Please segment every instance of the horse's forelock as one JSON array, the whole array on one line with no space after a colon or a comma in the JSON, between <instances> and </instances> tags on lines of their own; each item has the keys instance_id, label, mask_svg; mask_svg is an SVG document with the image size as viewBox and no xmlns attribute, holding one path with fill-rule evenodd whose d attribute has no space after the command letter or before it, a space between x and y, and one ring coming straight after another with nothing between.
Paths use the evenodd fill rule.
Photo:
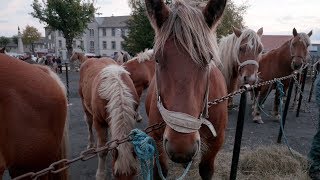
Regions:
<instances>
[{"instance_id":1,"label":"horse's forelock","mask_svg":"<svg viewBox=\"0 0 320 180\"><path fill-rule=\"evenodd\" d=\"M220 64L220 59L218 55L218 49L215 35L206 23L202 11L194 3L192 4L181 0L177 0L174 4L171 5L171 9L170 14L166 22L162 25L161 29L156 31L156 36L154 50L157 55L159 51L162 55L166 41L171 37L188 52L192 60L201 67L205 67L212 60L215 65Z\"/></svg>"},{"instance_id":2,"label":"horse's forelock","mask_svg":"<svg viewBox=\"0 0 320 180\"><path fill-rule=\"evenodd\" d=\"M303 43L307 46L311 44L311 41L309 36L305 33L299 33L298 36L299 37L302 42L303 40Z\"/></svg>"}]
</instances>

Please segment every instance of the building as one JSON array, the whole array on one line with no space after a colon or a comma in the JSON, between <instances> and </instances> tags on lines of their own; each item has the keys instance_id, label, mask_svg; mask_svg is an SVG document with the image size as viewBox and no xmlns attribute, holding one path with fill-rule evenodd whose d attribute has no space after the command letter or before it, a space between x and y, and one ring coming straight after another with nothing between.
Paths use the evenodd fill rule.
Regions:
<instances>
[{"instance_id":1,"label":"building","mask_svg":"<svg viewBox=\"0 0 320 180\"><path fill-rule=\"evenodd\" d=\"M265 53L273 49L275 49L279 47L287 41L291 39L292 37L292 35L262 35L261 40L264 47L263 53Z\"/></svg>"},{"instance_id":2,"label":"building","mask_svg":"<svg viewBox=\"0 0 320 180\"><path fill-rule=\"evenodd\" d=\"M122 45L123 39L122 37L128 35L128 30L126 22L131 16L113 16L111 17L96 17L93 22L89 23L87 28L81 37L75 38L73 42L73 49L76 51L81 51L81 52L104 56L113 56L117 52L122 50ZM62 57L63 60L67 59L67 54L66 43L65 39L60 31L53 31L49 28L45 28L45 38L47 45L48 53L52 53L53 55Z\"/></svg>"}]
</instances>

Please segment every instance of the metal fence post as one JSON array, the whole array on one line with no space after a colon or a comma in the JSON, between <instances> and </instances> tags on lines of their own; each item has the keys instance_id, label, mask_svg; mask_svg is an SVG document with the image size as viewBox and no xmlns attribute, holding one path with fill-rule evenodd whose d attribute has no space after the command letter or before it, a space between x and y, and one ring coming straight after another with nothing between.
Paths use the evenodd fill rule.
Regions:
<instances>
[{"instance_id":1,"label":"metal fence post","mask_svg":"<svg viewBox=\"0 0 320 180\"><path fill-rule=\"evenodd\" d=\"M67 94L67 99L69 103L69 83L68 70L68 64L66 61L65 65L66 71L66 80Z\"/></svg>"},{"instance_id":2,"label":"metal fence post","mask_svg":"<svg viewBox=\"0 0 320 180\"><path fill-rule=\"evenodd\" d=\"M307 76L307 73L309 68L307 67L303 70L302 79L303 77L302 82L302 84L300 93L298 105L296 115L296 117L299 117L300 109L303 96L302 92L303 93L304 92L305 84Z\"/></svg>"},{"instance_id":3,"label":"metal fence post","mask_svg":"<svg viewBox=\"0 0 320 180\"><path fill-rule=\"evenodd\" d=\"M247 94L247 92L245 92L241 94L239 109L238 117L237 122L236 132L234 145L233 152L232 162L230 176L230 180L236 180L239 157L241 145L242 135L243 132L244 120L246 112Z\"/></svg>"},{"instance_id":4,"label":"metal fence post","mask_svg":"<svg viewBox=\"0 0 320 180\"><path fill-rule=\"evenodd\" d=\"M292 78L291 77L290 82L288 92L285 104L284 110L281 115L283 128L284 128L285 123L286 119L289 106L292 93L294 83L294 79ZM281 143L283 133L280 125L280 129L279 131L277 143Z\"/></svg>"},{"instance_id":5,"label":"metal fence post","mask_svg":"<svg viewBox=\"0 0 320 180\"><path fill-rule=\"evenodd\" d=\"M314 87L314 83L317 75L318 73L318 72L316 69L314 72L314 76L312 78L312 82L309 95L308 102L310 102L312 97ZM313 68L314 69L313 67L311 70L311 72Z\"/></svg>"}]
</instances>

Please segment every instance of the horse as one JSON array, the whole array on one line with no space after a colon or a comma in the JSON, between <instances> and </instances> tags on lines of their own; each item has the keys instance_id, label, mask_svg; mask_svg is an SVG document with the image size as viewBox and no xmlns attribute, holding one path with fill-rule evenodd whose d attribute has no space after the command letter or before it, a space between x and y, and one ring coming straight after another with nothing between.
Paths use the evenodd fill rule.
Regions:
<instances>
[{"instance_id":1,"label":"horse","mask_svg":"<svg viewBox=\"0 0 320 180\"><path fill-rule=\"evenodd\" d=\"M28 172L36 172L48 167L53 162L66 158L67 154L67 124L67 103L65 87L59 78L50 68L39 65L32 65L22 61L18 61L8 55L0 54L0 109L0 180L6 168L8 169L11 177L13 178ZM56 175L51 174L40 177L47 179L68 179L68 174L66 170Z\"/></svg>"},{"instance_id":2,"label":"horse","mask_svg":"<svg viewBox=\"0 0 320 180\"><path fill-rule=\"evenodd\" d=\"M6 54L6 48L4 47L0 49L0 53L5 54Z\"/></svg>"},{"instance_id":3,"label":"horse","mask_svg":"<svg viewBox=\"0 0 320 180\"><path fill-rule=\"evenodd\" d=\"M219 46L219 53L222 63L221 70L225 78L227 86L228 94L234 92L239 86L243 86L244 84L248 84L252 85L258 81L258 77L259 59L261 55L263 48L261 41L261 37L263 33L263 28L261 28L256 32L250 29L245 29L241 30L237 28L233 27L233 31L234 33L220 39ZM233 106L232 97L229 100L229 107Z\"/></svg>"},{"instance_id":4,"label":"horse","mask_svg":"<svg viewBox=\"0 0 320 180\"><path fill-rule=\"evenodd\" d=\"M120 66L113 60L109 58L100 58L98 61L93 58L89 58L80 66L80 74L79 93L81 98L84 111L86 115L87 122L89 133L89 139L88 148L94 147L94 137L92 131L92 124L96 130L97 140L97 146L100 147L106 145L108 127L110 128L111 134L111 140L125 138L135 126L135 118L137 117L138 97L132 81L129 76L129 74L124 68ZM132 145L128 142L120 144L113 156L113 173L116 179L130 179L134 177L137 169L137 163L133 153ZM100 153L98 160L98 168L96 174L96 179L103 180L106 178L106 169L105 162L107 153Z\"/></svg>"},{"instance_id":5,"label":"horse","mask_svg":"<svg viewBox=\"0 0 320 180\"><path fill-rule=\"evenodd\" d=\"M183 164L190 163L197 157L200 157L199 172L202 179L212 179L214 170L214 161L216 156L224 141L225 131L228 115L227 102L223 102L209 108L209 101L227 95L227 88L224 78L217 66L221 63L218 52L218 47L214 31L217 23L221 17L226 5L226 0L209 0L205 7L193 2L189 1L176 0L169 8L162 0L145 0L148 17L156 33L154 49L154 58L157 63L155 69L155 75L149 87L146 100L146 109L149 120L148 125L165 122L165 126L150 133L156 142L157 148L159 152L159 160L164 177L168 175L168 157L174 162ZM159 178L159 173L156 167L154 173L155 178Z\"/></svg>"},{"instance_id":6,"label":"horse","mask_svg":"<svg viewBox=\"0 0 320 180\"><path fill-rule=\"evenodd\" d=\"M131 56L129 55L130 54L124 51L119 51L114 58L115 61L120 65L121 65L131 59Z\"/></svg>"},{"instance_id":7,"label":"horse","mask_svg":"<svg viewBox=\"0 0 320 180\"><path fill-rule=\"evenodd\" d=\"M289 75L293 73L293 71L298 70L306 63L306 59L308 55L308 47L310 44L310 37L312 34L312 30L308 34L304 33L298 33L295 27L292 32L293 33L293 37L282 45L276 49L272 50L265 54L263 54L259 63L259 67L260 77L262 81L266 81L285 76ZM255 102L253 108L254 109L252 113L253 117L253 121L260 124L264 123L261 117L260 112L260 108L264 101L267 97L271 90L275 88L275 85L268 86L264 86L257 90L256 94L259 94L255 98ZM279 98L279 94L278 90L276 90L274 102L273 113L277 120L278 119L282 118L278 111L278 107L280 103ZM289 84L289 80L287 80L283 82L284 84L284 92L286 92L288 88Z\"/></svg>"},{"instance_id":8,"label":"horse","mask_svg":"<svg viewBox=\"0 0 320 180\"><path fill-rule=\"evenodd\" d=\"M139 97L140 99L143 90L149 87L151 81L154 75L155 63L155 61L151 59L153 55L153 50L150 50L146 49L145 51L137 54L137 56L124 63L123 66L129 73Z\"/></svg>"},{"instance_id":9,"label":"horse","mask_svg":"<svg viewBox=\"0 0 320 180\"><path fill-rule=\"evenodd\" d=\"M76 70L78 71L82 63L83 63L88 59L90 59L86 56L85 55L85 54L81 52L76 52L75 50L70 58L70 62L73 63L77 61L79 61L80 65L79 63Z\"/></svg>"}]
</instances>

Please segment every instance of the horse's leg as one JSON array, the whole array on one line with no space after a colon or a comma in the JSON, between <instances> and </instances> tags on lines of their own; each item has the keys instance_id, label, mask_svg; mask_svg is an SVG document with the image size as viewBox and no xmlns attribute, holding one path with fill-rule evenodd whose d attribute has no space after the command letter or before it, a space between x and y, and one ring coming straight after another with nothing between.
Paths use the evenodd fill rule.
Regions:
<instances>
[{"instance_id":1,"label":"horse's leg","mask_svg":"<svg viewBox=\"0 0 320 180\"><path fill-rule=\"evenodd\" d=\"M278 90L276 88L275 92L274 105L273 110L273 114L276 120L280 120L281 117L279 113L279 106L280 102L279 97L280 94Z\"/></svg>"},{"instance_id":2,"label":"horse's leg","mask_svg":"<svg viewBox=\"0 0 320 180\"><path fill-rule=\"evenodd\" d=\"M232 93L232 92L236 91L237 87L238 87L237 82L237 78L233 78L230 83L230 88L228 89L228 93ZM228 109L231 109L236 107L237 106L233 104L233 98L229 98L228 101Z\"/></svg>"},{"instance_id":3,"label":"horse's leg","mask_svg":"<svg viewBox=\"0 0 320 180\"><path fill-rule=\"evenodd\" d=\"M93 118L91 114L86 110L85 109L85 113L84 118L86 121L88 129L88 143L87 147L88 149L91 148L95 147L95 141L92 129L93 122Z\"/></svg>"},{"instance_id":4,"label":"horse's leg","mask_svg":"<svg viewBox=\"0 0 320 180\"><path fill-rule=\"evenodd\" d=\"M263 89L261 89L261 90L258 94L255 101L254 108L253 113L252 111L253 119L253 120L255 123L262 124L264 123L261 116L261 111L260 109L263 102L263 100L267 94L267 90Z\"/></svg>"},{"instance_id":5,"label":"horse's leg","mask_svg":"<svg viewBox=\"0 0 320 180\"><path fill-rule=\"evenodd\" d=\"M98 168L96 174L96 180L105 180L106 176L106 157L107 153L106 152L102 152L98 154ZM105 127L101 124L96 121L98 120L93 119L93 124L96 130L97 136L97 146L100 147L101 147L105 145L107 136L107 132L106 127Z\"/></svg>"}]
</instances>

